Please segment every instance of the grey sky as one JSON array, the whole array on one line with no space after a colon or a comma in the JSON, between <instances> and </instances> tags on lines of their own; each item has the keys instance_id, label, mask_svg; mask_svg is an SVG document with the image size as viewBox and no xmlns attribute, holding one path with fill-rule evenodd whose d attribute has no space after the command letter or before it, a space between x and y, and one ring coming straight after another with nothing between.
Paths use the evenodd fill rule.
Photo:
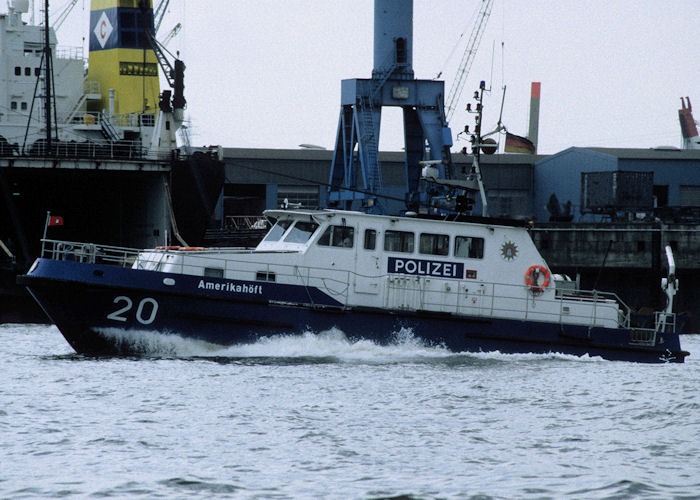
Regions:
<instances>
[{"instance_id":1,"label":"grey sky","mask_svg":"<svg viewBox=\"0 0 700 500\"><path fill-rule=\"evenodd\" d=\"M463 99L470 95L481 79L493 80L485 117L486 128L496 123L500 107L502 84L508 85L502 119L512 133L527 135L530 81L542 81L539 152L551 154L571 146L648 147L681 143L677 112L681 96L689 96L696 105L695 118L700 119L700 0L672 0L665 2L645 0L550 0L497 0L468 78ZM333 148L340 105L340 79L370 77L373 61L373 0L171 0L170 10L161 28L161 37L179 21L184 28L168 47L179 51L187 66L186 81L187 112L195 144L219 144L229 147L297 148L302 142ZM413 64L417 79L433 79L441 69L448 91L468 39L478 0L414 0ZM81 0L58 34L61 45L79 45L87 27L89 0ZM385 113L380 148L396 150L402 148L402 132L398 111L392 108ZM453 135L473 120L463 110L464 99L452 120ZM445 64L462 32L464 37L449 62ZM455 151L468 143L456 142ZM52 1L59 10L64 2Z\"/></svg>"}]
</instances>

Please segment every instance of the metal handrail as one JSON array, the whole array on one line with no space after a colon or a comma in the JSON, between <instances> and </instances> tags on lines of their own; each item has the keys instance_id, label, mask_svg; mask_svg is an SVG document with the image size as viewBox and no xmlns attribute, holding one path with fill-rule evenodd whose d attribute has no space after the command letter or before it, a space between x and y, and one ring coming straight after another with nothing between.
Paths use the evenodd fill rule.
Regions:
<instances>
[{"instance_id":1,"label":"metal handrail","mask_svg":"<svg viewBox=\"0 0 700 500\"><path fill-rule=\"evenodd\" d=\"M409 294L420 294L412 305L397 306L410 310L422 309L440 311L446 307L453 308L457 314L474 315L477 308L479 317L499 317L513 312L513 304L524 304L519 310L529 319L549 317L560 322L595 325L597 312L613 308L619 313L616 319L619 328L630 328L631 309L614 293L582 290L569 291L552 299L537 296L537 304L559 304L557 312L550 312L541 307L534 309L528 304L534 299L528 286L494 282L474 283L478 288L476 292L462 291L461 280L445 280L439 283L454 283L457 290L426 290L426 280L416 276L388 274L366 275L354 271L302 265L264 262L256 262L258 269L245 269L252 273L265 270L268 275L272 273L284 283L286 278L289 284L297 283L303 286L326 288L347 307L351 288L357 277L375 280L389 290L397 290L404 294L403 299ZM248 255L259 252L248 249L212 248L195 254L199 261L196 265L186 263L184 258L174 263L163 261L165 255L187 255L177 247L170 247L142 250L123 247L44 239L42 254L45 258L131 267L136 263L140 263L143 269L162 270L163 266L173 266L165 271L199 276L203 267L215 267L226 271L241 270L241 264L251 266L250 260L232 258L232 254ZM675 324L675 313L656 313L655 328L634 328L635 331L658 331L663 314L665 328L673 328ZM588 310L594 317L585 317L563 312L563 307L578 303L592 305ZM155 255L154 261L145 259L144 251ZM467 305L472 298L477 299L478 308ZM442 301L430 296L444 297ZM255 281L254 274L249 281ZM389 293L384 296L389 300Z\"/></svg>"},{"instance_id":2,"label":"metal handrail","mask_svg":"<svg viewBox=\"0 0 700 500\"><path fill-rule=\"evenodd\" d=\"M230 216L231 215L225 217L224 227L235 231L252 229L269 229L269 224L267 220L264 216L256 215L248 215ZM259 228L257 227L257 225L264 226Z\"/></svg>"},{"instance_id":3,"label":"metal handrail","mask_svg":"<svg viewBox=\"0 0 700 500\"><path fill-rule=\"evenodd\" d=\"M58 59L84 60L84 51L83 47L79 46L58 46L55 52L55 57Z\"/></svg>"},{"instance_id":4,"label":"metal handrail","mask_svg":"<svg viewBox=\"0 0 700 500\"><path fill-rule=\"evenodd\" d=\"M93 126L99 127L102 122L107 121L114 125L124 128L136 128L140 127L151 128L155 126L155 115L152 113L116 113L109 115L105 113L97 111L85 111L79 116L73 116L71 123L80 125ZM86 84L91 83L96 83L98 87L97 93L99 90L99 82L85 82Z\"/></svg>"},{"instance_id":5,"label":"metal handrail","mask_svg":"<svg viewBox=\"0 0 700 500\"><path fill-rule=\"evenodd\" d=\"M75 142L62 141L52 144L50 154L51 158L91 158L114 159L126 160L131 159L144 159L149 153L148 149L143 146L140 141L123 141L99 143L86 141L84 142ZM44 142L38 142L33 145L28 152L28 156L36 157L47 156L49 152Z\"/></svg>"}]
</instances>

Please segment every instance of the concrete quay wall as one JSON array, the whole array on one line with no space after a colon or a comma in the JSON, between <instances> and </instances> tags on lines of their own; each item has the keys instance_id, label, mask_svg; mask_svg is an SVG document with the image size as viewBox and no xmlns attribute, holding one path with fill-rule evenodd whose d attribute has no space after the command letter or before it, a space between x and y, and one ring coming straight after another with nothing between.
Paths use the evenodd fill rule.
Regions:
<instances>
[{"instance_id":1,"label":"concrete quay wall","mask_svg":"<svg viewBox=\"0 0 700 500\"><path fill-rule=\"evenodd\" d=\"M533 240L553 272L567 275L573 279L578 280L582 289L611 291L617 294L621 300L635 311L645 313L665 306L665 297L660 286L661 278L667 276L667 264L664 247L668 244L672 247L676 264L676 274L679 280L679 290L674 303L674 310L678 315L678 329L683 333L700 333L700 224L666 224L651 222L647 223L547 223L537 224L532 230Z\"/></svg>"},{"instance_id":2,"label":"concrete quay wall","mask_svg":"<svg viewBox=\"0 0 700 500\"><path fill-rule=\"evenodd\" d=\"M604 268L661 270L666 264L665 246L670 245L673 250L677 269L700 270L700 224L668 224L652 222L647 223L538 223L532 230L533 240L551 267L600 268L604 264Z\"/></svg>"}]
</instances>

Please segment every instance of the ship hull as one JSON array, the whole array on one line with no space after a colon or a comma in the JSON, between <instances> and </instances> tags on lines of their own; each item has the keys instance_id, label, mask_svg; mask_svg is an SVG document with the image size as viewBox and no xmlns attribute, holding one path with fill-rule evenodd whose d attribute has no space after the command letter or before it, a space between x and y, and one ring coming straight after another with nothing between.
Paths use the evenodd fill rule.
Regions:
<instances>
[{"instance_id":1,"label":"ship hull","mask_svg":"<svg viewBox=\"0 0 700 500\"><path fill-rule=\"evenodd\" d=\"M143 159L138 164L132 161L104 161L102 165L94 159L59 159L51 162L52 168L46 167L48 160L28 157L0 159L0 240L15 252L11 258L0 249L0 322L47 322L46 318L25 290L16 286L16 276L26 271L41 251L41 235L75 241L98 240L108 244L143 248L161 244L170 233L173 219L179 235L190 245L202 245L206 229L223 184L224 164L208 155L196 154L191 157L167 163ZM48 211L61 217L66 224L45 229ZM166 196L166 186L170 186L170 195Z\"/></svg>"},{"instance_id":2,"label":"ship hull","mask_svg":"<svg viewBox=\"0 0 700 500\"><path fill-rule=\"evenodd\" d=\"M263 337L321 332L337 327L351 340L367 339L383 345L395 342L402 331L408 331L428 345L440 346L454 352L555 353L578 356L599 356L604 359L643 362L681 362L688 353L681 350L677 334L661 334L652 346L631 343L629 330L447 314L425 311L410 311L347 307L320 291L300 286L218 279L41 259L29 274L19 278L76 351L88 355L137 355L147 353L153 344L144 343L144 332L155 332L162 341L176 336L221 346L254 343Z\"/></svg>"}]
</instances>

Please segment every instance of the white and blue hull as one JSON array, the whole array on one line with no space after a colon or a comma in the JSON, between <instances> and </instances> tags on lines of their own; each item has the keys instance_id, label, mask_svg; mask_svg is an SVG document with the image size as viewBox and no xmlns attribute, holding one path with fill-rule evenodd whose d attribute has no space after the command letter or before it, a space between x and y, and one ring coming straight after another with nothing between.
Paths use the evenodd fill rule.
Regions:
<instances>
[{"instance_id":1,"label":"white and blue hull","mask_svg":"<svg viewBox=\"0 0 700 500\"><path fill-rule=\"evenodd\" d=\"M255 342L262 337L277 335L299 335L309 331L320 332L337 327L351 339L366 339L382 344L391 343L400 329L407 328L418 338L430 345L442 346L454 352L499 351L503 353L554 353L599 356L605 359L644 362L682 362L687 353L681 350L678 334L669 330L657 332L651 344L646 338L644 343L633 329L579 325L521 319L489 317L424 310L406 310L343 304L317 288L297 285L215 278L40 258L29 274L20 278L76 351L88 355L128 355L141 353L138 342L129 342L129 335L149 331L226 346Z\"/></svg>"}]
</instances>

